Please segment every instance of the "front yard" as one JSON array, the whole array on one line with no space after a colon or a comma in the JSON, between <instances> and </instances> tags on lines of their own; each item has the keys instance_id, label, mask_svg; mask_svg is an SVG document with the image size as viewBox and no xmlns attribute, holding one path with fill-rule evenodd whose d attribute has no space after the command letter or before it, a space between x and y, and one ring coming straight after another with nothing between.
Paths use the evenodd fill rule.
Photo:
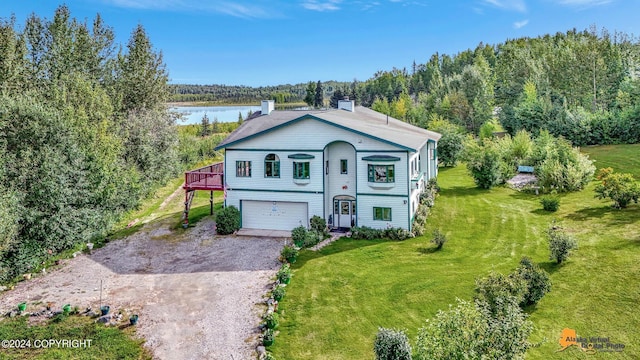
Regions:
<instances>
[{"instance_id":1,"label":"front yard","mask_svg":"<svg viewBox=\"0 0 640 360\"><path fill-rule=\"evenodd\" d=\"M626 344L624 352L613 354L616 359L632 359L639 353L636 339L640 338L640 314L637 310L640 294L640 205L633 205L622 211L611 209L608 201L594 199L593 182L584 191L561 196L560 210L555 213L545 213L535 195L522 194L506 188L496 188L488 191L476 189L464 166L440 170L439 181L442 190L428 220L425 236L400 242L372 241L342 239L318 252L303 251L294 266L294 274L280 307L283 313L279 335L271 349L278 359L373 359L373 343L378 327L406 328L413 343L419 328L440 309L446 309L458 299L472 299L475 279L486 275L491 270L507 273L514 269L522 256L528 256L550 273L553 284L552 289L534 309L528 309L536 329L529 340L543 344L528 351L529 359L574 358L580 354L579 349L568 349L562 353L555 353L559 348L558 339L563 328L573 328L580 336L608 337L614 342ZM578 238L579 249L561 267L548 260L547 228L554 220ZM621 166L618 171L639 173L637 161L633 158L626 162L612 152L626 153L634 151L638 146L619 146L600 151L596 148L589 149L598 167ZM450 240L436 253L429 242L433 229L440 229ZM612 157L619 162L610 164Z\"/></svg>"}]
</instances>

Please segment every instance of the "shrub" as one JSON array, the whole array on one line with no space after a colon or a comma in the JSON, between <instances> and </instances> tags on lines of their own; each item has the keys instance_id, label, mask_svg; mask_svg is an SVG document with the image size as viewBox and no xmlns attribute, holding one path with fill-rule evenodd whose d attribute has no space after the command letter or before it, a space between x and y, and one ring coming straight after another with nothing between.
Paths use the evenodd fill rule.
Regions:
<instances>
[{"instance_id":1,"label":"shrub","mask_svg":"<svg viewBox=\"0 0 640 360\"><path fill-rule=\"evenodd\" d=\"M552 228L550 228L548 232L549 239L550 259L555 261L560 264L567 259L573 249L577 248L577 244L574 238L560 230Z\"/></svg>"},{"instance_id":2,"label":"shrub","mask_svg":"<svg viewBox=\"0 0 640 360\"><path fill-rule=\"evenodd\" d=\"M376 229L371 228L366 226L359 227L351 227L351 238L356 239L364 239L369 240L383 238L384 236L382 230Z\"/></svg>"},{"instance_id":3,"label":"shrub","mask_svg":"<svg viewBox=\"0 0 640 360\"><path fill-rule=\"evenodd\" d=\"M435 194L434 190L427 188L420 196L419 201L421 205L424 205L428 207L432 207L433 206L435 202L434 197L435 199Z\"/></svg>"},{"instance_id":4,"label":"shrub","mask_svg":"<svg viewBox=\"0 0 640 360\"><path fill-rule=\"evenodd\" d=\"M414 221L412 228L412 233L414 237L420 236L424 235L424 225L423 225L415 220Z\"/></svg>"},{"instance_id":5,"label":"shrub","mask_svg":"<svg viewBox=\"0 0 640 360\"><path fill-rule=\"evenodd\" d=\"M320 242L321 238L321 234L314 230L307 232L303 243L303 247L310 247L315 245Z\"/></svg>"},{"instance_id":6,"label":"shrub","mask_svg":"<svg viewBox=\"0 0 640 360\"><path fill-rule=\"evenodd\" d=\"M436 249L439 250L443 247L444 244L447 240L446 236L438 229L437 229L433 231L433 238L430 243L434 243L436 245Z\"/></svg>"},{"instance_id":7,"label":"shrub","mask_svg":"<svg viewBox=\"0 0 640 360\"><path fill-rule=\"evenodd\" d=\"M240 212L236 207L232 206L227 206L218 213L216 217L216 230L217 234L225 235L234 233L236 231L240 228Z\"/></svg>"},{"instance_id":8,"label":"shrub","mask_svg":"<svg viewBox=\"0 0 640 360\"><path fill-rule=\"evenodd\" d=\"M527 257L523 257L520 262L520 265L516 271L516 272L526 283L526 290L524 293L523 299L520 304L522 306L527 306L536 304L542 297L551 290L551 282L548 273L533 262Z\"/></svg>"},{"instance_id":9,"label":"shrub","mask_svg":"<svg viewBox=\"0 0 640 360\"><path fill-rule=\"evenodd\" d=\"M264 333L263 334L263 344L264 346L268 346L272 345L275 341L275 337L274 330L272 329L266 329Z\"/></svg>"},{"instance_id":10,"label":"shrub","mask_svg":"<svg viewBox=\"0 0 640 360\"><path fill-rule=\"evenodd\" d=\"M284 263L277 273L277 278L279 282L283 284L287 284L290 282L291 274L290 266L288 263Z\"/></svg>"},{"instance_id":11,"label":"shrub","mask_svg":"<svg viewBox=\"0 0 640 360\"><path fill-rule=\"evenodd\" d=\"M555 196L549 195L547 196L543 196L540 200L540 202L542 206L545 211L554 212L558 210L559 206L559 198Z\"/></svg>"},{"instance_id":12,"label":"shrub","mask_svg":"<svg viewBox=\"0 0 640 360\"><path fill-rule=\"evenodd\" d=\"M525 280L516 273L511 274L507 276L497 272L492 271L487 277L476 280L475 297L476 302L485 304L485 307L494 314L500 313L503 305L512 301L519 305L523 300L527 289L527 284Z\"/></svg>"},{"instance_id":13,"label":"shrub","mask_svg":"<svg viewBox=\"0 0 640 360\"><path fill-rule=\"evenodd\" d=\"M281 252L281 256L283 260L289 263L294 263L297 259L298 255L298 251L295 247L287 245L285 245Z\"/></svg>"},{"instance_id":14,"label":"shrub","mask_svg":"<svg viewBox=\"0 0 640 360\"><path fill-rule=\"evenodd\" d=\"M286 291L285 287L281 285L277 285L275 289L272 292L272 298L273 296L274 300L279 301L285 296L286 292Z\"/></svg>"},{"instance_id":15,"label":"shrub","mask_svg":"<svg viewBox=\"0 0 640 360\"><path fill-rule=\"evenodd\" d=\"M374 344L374 349L376 360L411 360L411 355L412 351L405 331L393 329L379 328Z\"/></svg>"},{"instance_id":16,"label":"shrub","mask_svg":"<svg viewBox=\"0 0 640 360\"><path fill-rule=\"evenodd\" d=\"M272 353L268 352L265 355L264 360L276 360L276 358Z\"/></svg>"},{"instance_id":17,"label":"shrub","mask_svg":"<svg viewBox=\"0 0 640 360\"><path fill-rule=\"evenodd\" d=\"M303 248L306 237L308 231L307 230L304 226L298 226L293 229L291 235L292 233L292 240L297 247Z\"/></svg>"},{"instance_id":18,"label":"shrub","mask_svg":"<svg viewBox=\"0 0 640 360\"><path fill-rule=\"evenodd\" d=\"M279 316L276 312L271 312L265 315L265 324L268 329L275 329L278 327L279 323Z\"/></svg>"},{"instance_id":19,"label":"shrub","mask_svg":"<svg viewBox=\"0 0 640 360\"><path fill-rule=\"evenodd\" d=\"M382 232L383 233L383 237L392 240L398 240L398 241L407 239L413 237L413 234L405 229L392 227L387 229Z\"/></svg>"},{"instance_id":20,"label":"shrub","mask_svg":"<svg viewBox=\"0 0 640 360\"><path fill-rule=\"evenodd\" d=\"M310 225L311 229L320 234L325 238L328 233L329 233L327 227L325 219L319 216L315 215L310 219Z\"/></svg>"},{"instance_id":21,"label":"shrub","mask_svg":"<svg viewBox=\"0 0 640 360\"><path fill-rule=\"evenodd\" d=\"M477 186L483 189L489 189L496 185L500 184L503 180L501 177L501 165L499 152L493 144L490 143L484 146L478 148L479 153L472 156L467 163L467 167L473 178Z\"/></svg>"},{"instance_id":22,"label":"shrub","mask_svg":"<svg viewBox=\"0 0 640 360\"><path fill-rule=\"evenodd\" d=\"M527 340L533 329L533 325L511 297L510 300L503 302L497 314L491 313L485 305L476 303L459 300L456 307L452 307L447 311L439 311L434 319L419 330L416 346L415 359L420 360L479 359L523 359L526 351L531 345Z\"/></svg>"},{"instance_id":23,"label":"shrub","mask_svg":"<svg viewBox=\"0 0 640 360\"><path fill-rule=\"evenodd\" d=\"M606 168L600 170L596 178L602 182L595 186L595 198L603 199L608 198L614 201L613 207L620 209L625 208L632 202L638 203L640 196L640 183L636 182L633 175L625 173L613 173L613 168Z\"/></svg>"}]
</instances>

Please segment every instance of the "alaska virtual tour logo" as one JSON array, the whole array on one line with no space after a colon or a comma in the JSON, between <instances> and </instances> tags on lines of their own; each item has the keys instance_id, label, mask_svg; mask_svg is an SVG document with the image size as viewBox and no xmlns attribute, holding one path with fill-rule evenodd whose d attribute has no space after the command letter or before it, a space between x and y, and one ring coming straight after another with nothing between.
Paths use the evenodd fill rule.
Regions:
<instances>
[{"instance_id":1,"label":"alaska virtual tour logo","mask_svg":"<svg viewBox=\"0 0 640 360\"><path fill-rule=\"evenodd\" d=\"M615 343L611 341L609 337L599 337L601 336L593 337L582 337L577 335L576 330L568 328L564 328L561 333L559 343L562 348L557 351L563 351L570 347L575 346L581 350L588 354L595 354L598 352L622 352L626 346L621 343Z\"/></svg>"}]
</instances>

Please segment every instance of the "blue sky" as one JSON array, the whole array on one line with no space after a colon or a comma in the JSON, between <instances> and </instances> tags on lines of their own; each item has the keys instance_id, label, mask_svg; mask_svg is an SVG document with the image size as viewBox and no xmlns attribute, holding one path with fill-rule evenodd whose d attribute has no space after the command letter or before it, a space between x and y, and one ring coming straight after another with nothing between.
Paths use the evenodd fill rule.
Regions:
<instances>
[{"instance_id":1,"label":"blue sky","mask_svg":"<svg viewBox=\"0 0 640 360\"><path fill-rule=\"evenodd\" d=\"M145 27L155 48L162 51L172 83L220 84L257 86L332 80L345 81L369 79L376 71L411 66L412 62L425 63L434 52L453 54L475 46L481 41L492 44L519 37L561 32L574 28L582 31L591 25L633 34L640 34L640 0L444 0L384 0L370 1L348 0L115 0L0 0L0 17L7 18L14 13L20 25L31 12L50 19L59 4L66 3L75 18L92 20L98 11L117 34L119 43L126 44L131 32L139 22Z\"/></svg>"}]
</instances>

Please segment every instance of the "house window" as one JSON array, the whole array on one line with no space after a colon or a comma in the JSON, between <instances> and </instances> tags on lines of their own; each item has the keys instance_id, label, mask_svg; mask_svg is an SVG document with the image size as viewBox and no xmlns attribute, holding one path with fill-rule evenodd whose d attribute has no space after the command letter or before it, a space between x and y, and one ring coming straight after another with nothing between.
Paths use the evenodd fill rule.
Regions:
<instances>
[{"instance_id":1,"label":"house window","mask_svg":"<svg viewBox=\"0 0 640 360\"><path fill-rule=\"evenodd\" d=\"M309 164L311 163L307 162L294 162L293 165L293 178L296 179L309 179L310 177Z\"/></svg>"},{"instance_id":2,"label":"house window","mask_svg":"<svg viewBox=\"0 0 640 360\"><path fill-rule=\"evenodd\" d=\"M236 176L239 177L251 177L251 161L236 161Z\"/></svg>"},{"instance_id":3,"label":"house window","mask_svg":"<svg viewBox=\"0 0 640 360\"><path fill-rule=\"evenodd\" d=\"M394 171L394 165L368 165L368 182L385 183L391 183L395 182Z\"/></svg>"},{"instance_id":4,"label":"house window","mask_svg":"<svg viewBox=\"0 0 640 360\"><path fill-rule=\"evenodd\" d=\"M275 154L268 154L265 158L265 177L270 177L279 178L280 176L280 166L279 157Z\"/></svg>"},{"instance_id":5,"label":"house window","mask_svg":"<svg viewBox=\"0 0 640 360\"><path fill-rule=\"evenodd\" d=\"M391 221L392 220L391 213L391 208L381 207L374 207L373 210L373 220L387 221Z\"/></svg>"},{"instance_id":6,"label":"house window","mask_svg":"<svg viewBox=\"0 0 640 360\"><path fill-rule=\"evenodd\" d=\"M346 159L341 159L340 162L340 173L343 174L347 174L348 172L348 163Z\"/></svg>"}]
</instances>

